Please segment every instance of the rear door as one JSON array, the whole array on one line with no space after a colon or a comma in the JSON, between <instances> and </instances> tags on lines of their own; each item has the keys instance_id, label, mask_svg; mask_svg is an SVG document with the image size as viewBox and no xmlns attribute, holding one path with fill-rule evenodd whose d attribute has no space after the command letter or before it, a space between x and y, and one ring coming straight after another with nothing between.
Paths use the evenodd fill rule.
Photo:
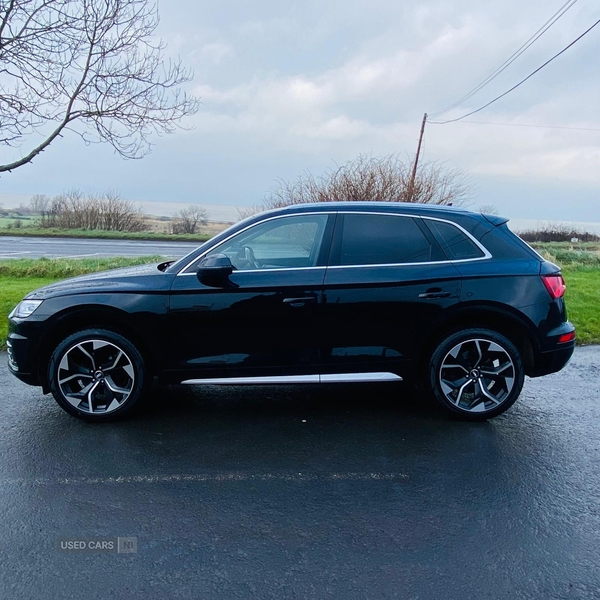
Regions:
<instances>
[{"instance_id":1,"label":"rear door","mask_svg":"<svg viewBox=\"0 0 600 600\"><path fill-rule=\"evenodd\" d=\"M390 372L402 376L413 356L421 335L425 328L445 310L459 301L461 284L459 273L443 252L439 244L420 218L389 213L371 213L349 212L338 214L329 265L325 274L323 306L324 340L322 364L322 374Z\"/></svg>"}]
</instances>

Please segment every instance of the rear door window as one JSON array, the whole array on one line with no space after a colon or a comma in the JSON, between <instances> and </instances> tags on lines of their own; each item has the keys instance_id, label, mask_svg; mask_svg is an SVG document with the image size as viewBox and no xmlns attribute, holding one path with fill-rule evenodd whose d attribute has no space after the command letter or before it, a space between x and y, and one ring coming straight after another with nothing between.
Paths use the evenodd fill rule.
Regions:
<instances>
[{"instance_id":1,"label":"rear door window","mask_svg":"<svg viewBox=\"0 0 600 600\"><path fill-rule=\"evenodd\" d=\"M345 266L356 265L401 264L419 263L440 260L439 249L426 237L414 218L391 215L352 213L345 213L343 217L343 228L332 263Z\"/></svg>"}]
</instances>

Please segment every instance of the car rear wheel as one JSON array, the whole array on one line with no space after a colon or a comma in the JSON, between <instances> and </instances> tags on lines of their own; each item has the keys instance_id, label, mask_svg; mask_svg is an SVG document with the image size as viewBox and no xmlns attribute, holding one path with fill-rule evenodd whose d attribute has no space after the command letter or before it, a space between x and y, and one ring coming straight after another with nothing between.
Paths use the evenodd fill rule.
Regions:
<instances>
[{"instance_id":1,"label":"car rear wheel","mask_svg":"<svg viewBox=\"0 0 600 600\"><path fill-rule=\"evenodd\" d=\"M98 422L115 419L131 411L145 392L149 381L148 372L140 352L130 341L116 332L100 329L88 329L71 335L58 345L52 354L49 364L48 373L49 387L57 403L66 411L72 415L85 420Z\"/></svg>"},{"instance_id":2,"label":"car rear wheel","mask_svg":"<svg viewBox=\"0 0 600 600\"><path fill-rule=\"evenodd\" d=\"M485 420L496 416L507 410L518 398L524 382L524 370L520 354L514 344L501 334L487 329L469 329L452 334L442 341L433 353L429 370L429 385L434 396L444 409L467 420Z\"/></svg>"}]
</instances>

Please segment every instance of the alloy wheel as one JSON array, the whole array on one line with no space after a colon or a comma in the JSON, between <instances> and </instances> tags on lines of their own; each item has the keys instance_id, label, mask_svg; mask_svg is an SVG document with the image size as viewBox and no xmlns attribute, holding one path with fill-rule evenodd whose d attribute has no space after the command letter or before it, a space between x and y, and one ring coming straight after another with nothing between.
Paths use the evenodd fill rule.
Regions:
<instances>
[{"instance_id":1,"label":"alloy wheel","mask_svg":"<svg viewBox=\"0 0 600 600\"><path fill-rule=\"evenodd\" d=\"M507 400L515 384L515 367L511 356L500 344L490 340L478 338L462 341L457 344L446 354L439 371L439 382L442 391L448 401L462 411L480 413L491 411Z\"/></svg>"},{"instance_id":2,"label":"alloy wheel","mask_svg":"<svg viewBox=\"0 0 600 600\"><path fill-rule=\"evenodd\" d=\"M124 405L134 389L135 373L132 361L124 351L113 343L103 340L92 339L79 342L66 351L60 360L57 379L60 392L67 401L78 410L89 414L110 413Z\"/></svg>"}]
</instances>

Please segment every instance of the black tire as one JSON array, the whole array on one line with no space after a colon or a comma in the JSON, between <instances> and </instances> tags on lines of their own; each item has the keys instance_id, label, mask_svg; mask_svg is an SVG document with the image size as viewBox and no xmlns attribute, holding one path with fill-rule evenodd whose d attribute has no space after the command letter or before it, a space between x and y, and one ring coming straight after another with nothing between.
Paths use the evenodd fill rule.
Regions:
<instances>
[{"instance_id":1,"label":"black tire","mask_svg":"<svg viewBox=\"0 0 600 600\"><path fill-rule=\"evenodd\" d=\"M514 344L504 336L492 330L480 328L474 328L453 333L442 340L432 354L426 379L430 391L439 404L448 412L463 419L474 421L482 421L500 415L513 405L520 395L524 381L524 368L520 354Z\"/></svg>"},{"instance_id":2,"label":"black tire","mask_svg":"<svg viewBox=\"0 0 600 600\"><path fill-rule=\"evenodd\" d=\"M50 389L57 403L68 413L78 418L92 422L101 422L118 419L131 412L146 393L151 381L148 369L139 350L128 339L113 331L102 329L86 329L69 336L58 345L51 356L48 368L48 381Z\"/></svg>"}]
</instances>

